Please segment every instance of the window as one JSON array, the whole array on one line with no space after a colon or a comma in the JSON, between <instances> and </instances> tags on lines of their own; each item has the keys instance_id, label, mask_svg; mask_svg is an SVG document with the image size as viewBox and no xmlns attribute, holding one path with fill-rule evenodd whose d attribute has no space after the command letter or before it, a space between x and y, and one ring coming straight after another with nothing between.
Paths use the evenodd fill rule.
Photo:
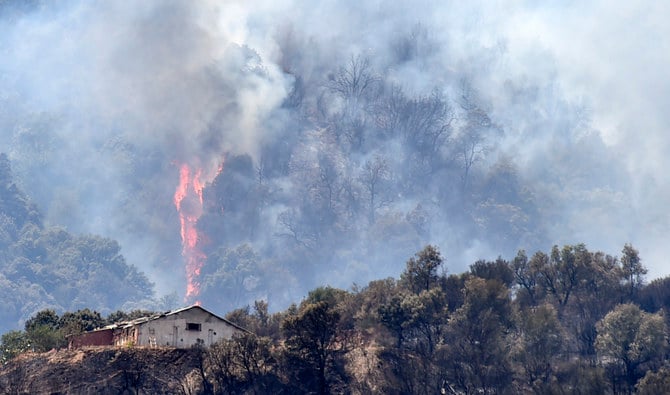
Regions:
<instances>
[{"instance_id":1,"label":"window","mask_svg":"<svg viewBox=\"0 0 670 395\"><path fill-rule=\"evenodd\" d=\"M186 326L186 330L191 331L201 331L201 324L199 323L187 323Z\"/></svg>"}]
</instances>

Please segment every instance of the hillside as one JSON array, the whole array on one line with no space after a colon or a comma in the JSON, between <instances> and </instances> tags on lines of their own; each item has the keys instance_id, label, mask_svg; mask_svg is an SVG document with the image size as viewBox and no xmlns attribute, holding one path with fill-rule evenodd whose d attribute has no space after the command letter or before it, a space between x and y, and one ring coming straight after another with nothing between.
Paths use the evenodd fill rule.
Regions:
<instances>
[{"instance_id":1,"label":"hillside","mask_svg":"<svg viewBox=\"0 0 670 395\"><path fill-rule=\"evenodd\" d=\"M42 312L27 322L25 331L4 333L0 347L0 358L9 362L0 369L0 383L10 393L110 393L269 394L437 394L631 394L648 395L670 393L670 348L669 340L670 276L645 283L646 270L636 249L625 244L620 257L590 251L583 245L555 247L548 253L538 252L529 257L521 251L513 260L479 261L471 265L469 273L447 274L439 250L429 245L409 259L399 279L385 278L348 291L327 286L316 288L299 304L277 313L268 312L268 303L259 300L253 306L230 311L225 318L251 331L218 341L209 347L182 350L129 347L55 351L37 354L25 350L49 350L72 325L62 328L62 322L90 322L90 315L65 313L60 319L53 311Z\"/></svg>"},{"instance_id":2,"label":"hillside","mask_svg":"<svg viewBox=\"0 0 670 395\"><path fill-rule=\"evenodd\" d=\"M0 372L11 392L53 391L171 392L420 394L647 394L670 393L670 266L668 260L670 181L670 76L670 39L670 2L551 2L503 0L383 2L286 0L253 2L204 0L83 1L0 0L0 334ZM257 334L220 343L198 360L202 388L179 386L194 373L191 352L107 349L27 355L62 348L69 336L134 316L173 309L178 304L202 304Z\"/></svg>"},{"instance_id":3,"label":"hillside","mask_svg":"<svg viewBox=\"0 0 670 395\"><path fill-rule=\"evenodd\" d=\"M90 256L47 249L48 257L38 250L0 271L8 280L11 320L18 322L41 308L145 308L147 281L116 274L119 252L154 284L157 297L173 292L200 301L218 311L228 311L260 299L273 301L272 309L284 309L321 284L343 287L401 273L404 260L427 243L439 246L456 272L479 259L513 256L520 248L535 252L558 245L579 243L610 252L630 242L644 252L651 274L666 275L665 248L670 221L664 203L669 193L665 96L652 96L665 74L649 75L650 86L630 88L632 70L664 70L667 62L647 37L666 37L665 23L628 23L601 2L584 20L649 30L624 46L601 46L607 35L568 41L569 45L550 46L541 39L552 35L517 28L518 21L541 20L537 29L571 17L563 7L538 7L533 1L491 6L486 2L349 2L278 1L265 4L207 1L96 2L0 0L0 149L11 161L18 184L42 211L44 227L62 226L73 239L70 244L98 245L100 240L78 235L99 235L106 239L105 256L94 265ZM613 80L597 78L599 66L579 77L562 66L579 67L560 50L578 42L595 44L583 52L602 56L603 49L620 50L619 57L589 58L588 65L641 64L604 74ZM119 294L100 293L100 278L109 278ZM37 227L20 246L33 247L43 230ZM582 86L574 81L601 81L603 89ZM642 9L639 16L657 17L668 12ZM609 91L618 87L622 93L614 107ZM650 57L629 55L648 48ZM19 282L19 270L27 270L26 282ZM33 281L33 271L43 274L44 281ZM48 239L60 243L61 232Z\"/></svg>"},{"instance_id":4,"label":"hillside","mask_svg":"<svg viewBox=\"0 0 670 395\"><path fill-rule=\"evenodd\" d=\"M53 351L40 354L25 354L11 361L0 370L0 393L62 394L107 394L136 393L167 394L192 393L202 385L199 379L199 351L192 349L158 349L98 348Z\"/></svg>"},{"instance_id":5,"label":"hillside","mask_svg":"<svg viewBox=\"0 0 670 395\"><path fill-rule=\"evenodd\" d=\"M8 157L0 153L0 298L3 302L0 308L0 331L20 328L26 320L37 312L47 308L61 311L89 308L105 313L110 313L121 308L130 309L136 306L150 307L154 305L154 284L133 265L127 263L121 252L121 247L116 241L96 235L85 234L81 235L73 234L61 227L46 225L42 214L14 177Z\"/></svg>"}]
</instances>

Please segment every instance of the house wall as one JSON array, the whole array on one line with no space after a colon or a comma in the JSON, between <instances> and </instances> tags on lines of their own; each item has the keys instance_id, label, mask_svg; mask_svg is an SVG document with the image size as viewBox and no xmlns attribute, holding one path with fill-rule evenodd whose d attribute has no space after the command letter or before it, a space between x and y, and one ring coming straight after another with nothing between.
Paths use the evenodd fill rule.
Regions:
<instances>
[{"instance_id":1,"label":"house wall","mask_svg":"<svg viewBox=\"0 0 670 395\"><path fill-rule=\"evenodd\" d=\"M221 339L229 339L239 330L226 322L198 308L195 308L164 316L138 325L137 340L137 345L146 346L171 346L181 348L187 348L199 343L204 346L209 346ZM200 325L199 330L188 329L188 323Z\"/></svg>"},{"instance_id":2,"label":"house wall","mask_svg":"<svg viewBox=\"0 0 670 395\"><path fill-rule=\"evenodd\" d=\"M96 346L113 345L113 335L111 329L103 329L105 330L100 330L88 332L73 336L69 339L68 348L77 348L85 346Z\"/></svg>"},{"instance_id":3,"label":"house wall","mask_svg":"<svg viewBox=\"0 0 670 395\"><path fill-rule=\"evenodd\" d=\"M118 328L113 331L113 344L116 346L122 346L135 345L139 344L138 341L138 328L135 326L128 326L126 327Z\"/></svg>"}]
</instances>

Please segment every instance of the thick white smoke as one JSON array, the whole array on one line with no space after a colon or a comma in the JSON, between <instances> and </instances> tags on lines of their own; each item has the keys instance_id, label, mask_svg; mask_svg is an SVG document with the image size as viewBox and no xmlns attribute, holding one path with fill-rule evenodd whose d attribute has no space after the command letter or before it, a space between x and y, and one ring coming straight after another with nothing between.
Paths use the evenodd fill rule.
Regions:
<instances>
[{"instance_id":1,"label":"thick white smoke","mask_svg":"<svg viewBox=\"0 0 670 395\"><path fill-rule=\"evenodd\" d=\"M0 2L0 149L9 153L30 195L34 196L52 224L65 224L73 231L98 233L119 240L129 261L145 270L163 293L183 282L173 274L180 264L177 219L170 206L178 171L175 162L188 162L214 171L224 155L249 154L258 167L263 146L282 147L293 142L275 140L293 126L283 105L296 86L326 87L333 73L359 55L368 58L372 69L414 96L428 95L437 89L458 111L465 80L500 130L492 140L488 158L478 164L484 169L509 159L517 167L520 178L541 198L538 231L554 244L585 242L589 248L616 254L627 241L638 247L652 278L670 273L663 263L663 242L670 223L664 204L670 194L667 128L670 81L664 70L670 61L668 6L660 2L619 4L603 1L577 2L498 1L449 2L425 1L405 4L374 1L292 1L148 1L60 2L21 7L10 1ZM437 243L457 273L476 258L494 258L498 253L489 240L469 240L459 233L459 223L435 223L423 243ZM387 146L377 150L391 159L402 157L402 146ZM272 224L286 207L269 207L262 215ZM435 210L428 195L421 207L429 213ZM295 185L282 179L283 194ZM359 262L349 262L353 273L360 273ZM266 239L273 239L275 230L267 229ZM402 203L412 208L416 201Z\"/></svg>"}]
</instances>

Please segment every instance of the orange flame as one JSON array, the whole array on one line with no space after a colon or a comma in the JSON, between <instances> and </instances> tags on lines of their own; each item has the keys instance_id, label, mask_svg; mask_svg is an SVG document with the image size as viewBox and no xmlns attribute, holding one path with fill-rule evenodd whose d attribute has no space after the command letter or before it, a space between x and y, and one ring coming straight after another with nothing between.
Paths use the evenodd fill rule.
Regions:
<instances>
[{"instance_id":1,"label":"orange flame","mask_svg":"<svg viewBox=\"0 0 670 395\"><path fill-rule=\"evenodd\" d=\"M180 165L180 180L174 195L174 203L179 215L180 223L180 232L182 240L182 254L186 261L186 275L187 279L186 300L192 300L197 299L200 291L200 284L198 280L206 256L201 250L198 244L200 239L198 234L197 225L197 221L202 214L203 202L203 192L204 184L200 181L202 169L196 169L193 175L190 167L186 164Z\"/></svg>"}]
</instances>

